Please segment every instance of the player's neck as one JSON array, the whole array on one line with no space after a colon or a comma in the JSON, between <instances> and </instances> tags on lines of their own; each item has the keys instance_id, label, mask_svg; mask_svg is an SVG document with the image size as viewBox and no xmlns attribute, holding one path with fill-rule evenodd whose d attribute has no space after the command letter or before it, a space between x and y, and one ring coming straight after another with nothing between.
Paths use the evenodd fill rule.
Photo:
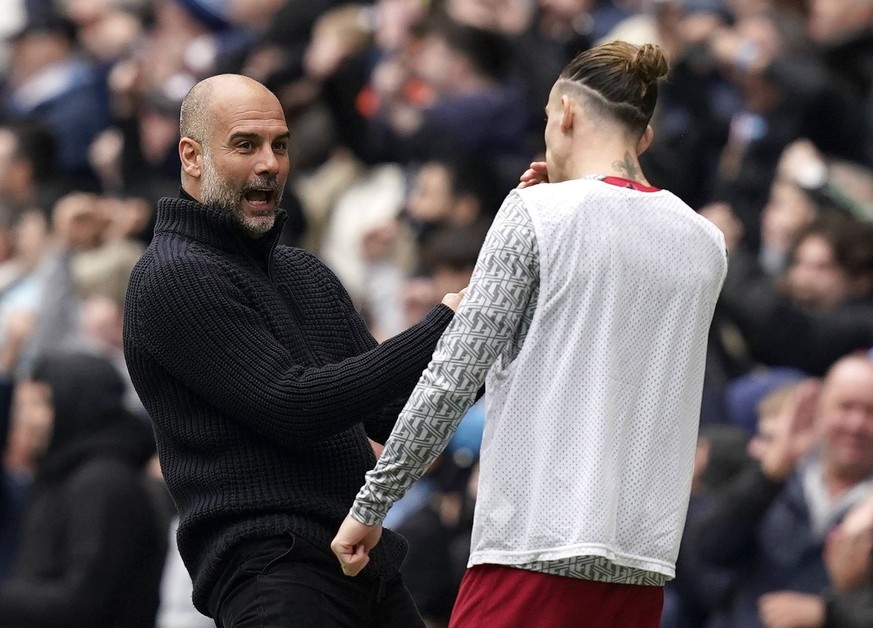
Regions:
<instances>
[{"instance_id":1,"label":"player's neck","mask_svg":"<svg viewBox=\"0 0 873 628\"><path fill-rule=\"evenodd\" d=\"M637 182L644 185L649 185L641 169L635 150L631 147L621 144L607 147L601 146L598 150L596 142L591 149L586 147L573 153L568 163L565 171L568 179L575 179L593 175L598 175L618 177Z\"/></svg>"}]
</instances>

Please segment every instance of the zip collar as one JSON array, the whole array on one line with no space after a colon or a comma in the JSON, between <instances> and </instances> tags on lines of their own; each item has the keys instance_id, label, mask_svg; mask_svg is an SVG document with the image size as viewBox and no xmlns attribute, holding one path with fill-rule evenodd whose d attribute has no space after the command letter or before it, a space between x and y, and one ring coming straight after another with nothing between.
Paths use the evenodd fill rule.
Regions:
<instances>
[{"instance_id":1,"label":"zip collar","mask_svg":"<svg viewBox=\"0 0 873 628\"><path fill-rule=\"evenodd\" d=\"M288 214L282 208L278 209L273 227L262 238L252 239L242 233L233 217L213 207L201 204L182 191L183 196L179 198L163 197L158 202L154 234L167 233L176 233L225 251L244 255L251 258L269 274L271 261Z\"/></svg>"}]
</instances>

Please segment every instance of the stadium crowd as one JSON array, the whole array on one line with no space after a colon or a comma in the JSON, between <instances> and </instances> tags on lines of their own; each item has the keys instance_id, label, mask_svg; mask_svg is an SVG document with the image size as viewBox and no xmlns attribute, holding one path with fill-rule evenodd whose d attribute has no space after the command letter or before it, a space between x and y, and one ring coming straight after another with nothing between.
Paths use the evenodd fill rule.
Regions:
<instances>
[{"instance_id":1,"label":"stadium crowd","mask_svg":"<svg viewBox=\"0 0 873 628\"><path fill-rule=\"evenodd\" d=\"M420 319L443 295L466 286L490 222L519 176L544 151L542 107L561 68L580 50L613 39L661 44L672 63L652 124L655 140L640 160L652 185L671 190L724 231L731 264L711 332L695 477L676 579L668 584L662 628L849 628L873 626L873 24L873 0L41 0L7 0L0 15L0 446L4 453L0 494L0 628L122 625L191 628L213 624L190 607L190 584L173 544L175 509L162 484L147 417L128 380L120 345L128 274L150 240L157 198L179 195L179 103L196 81L218 73L242 73L263 82L280 98L291 128L292 169L283 203L289 214L281 241L313 251L337 274L378 340L393 336ZM403 576L429 626L446 626L468 551L483 412L479 403L466 416L447 451L384 521L411 541Z\"/></svg>"}]
</instances>

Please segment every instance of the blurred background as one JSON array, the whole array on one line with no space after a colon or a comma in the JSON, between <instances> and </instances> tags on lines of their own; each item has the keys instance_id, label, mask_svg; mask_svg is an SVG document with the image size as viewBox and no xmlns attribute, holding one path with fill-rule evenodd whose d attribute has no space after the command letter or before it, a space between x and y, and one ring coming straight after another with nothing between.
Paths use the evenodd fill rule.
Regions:
<instances>
[{"instance_id":1,"label":"blurred background","mask_svg":"<svg viewBox=\"0 0 873 628\"><path fill-rule=\"evenodd\" d=\"M668 586L662 628L873 626L873 216L873 0L0 0L0 444L4 453L0 497L0 628L99 625L78 619L112 603L141 607L136 625L183 628L212 624L190 608L190 585L173 544L175 515L153 456L128 418L149 425L127 377L120 345L128 274L151 238L155 202L179 190L178 117L181 100L194 83L215 73L243 73L264 83L280 98L292 131L292 169L284 199L289 216L281 241L313 251L339 275L377 339L387 339L421 318L443 295L466 285L488 228L503 199L531 161L543 158L543 105L560 70L578 52L611 39L660 43L672 63L652 122L656 139L640 160L651 184L671 190L725 232L731 263L710 339L695 482L676 580ZM483 415L478 403L465 418L449 448L385 521L411 539L404 575L430 627L445 627L467 556ZM120 488L104 477L105 500L88 499L75 470L94 452L110 450L124 458L128 484ZM106 558L98 580L64 572L77 543L97 543ZM113 368L85 366L94 355Z\"/></svg>"}]
</instances>

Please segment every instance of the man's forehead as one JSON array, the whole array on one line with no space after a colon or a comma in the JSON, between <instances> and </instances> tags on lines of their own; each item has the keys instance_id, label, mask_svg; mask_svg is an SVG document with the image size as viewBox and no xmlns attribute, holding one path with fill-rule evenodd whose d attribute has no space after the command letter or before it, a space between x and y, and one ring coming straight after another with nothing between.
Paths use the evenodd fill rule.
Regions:
<instances>
[{"instance_id":1,"label":"man's forehead","mask_svg":"<svg viewBox=\"0 0 873 628\"><path fill-rule=\"evenodd\" d=\"M857 358L853 357L842 361L836 365L825 381L825 391L835 391L841 394L850 395L859 390L869 394L865 395L873 400L873 363L863 358Z\"/></svg>"},{"instance_id":2,"label":"man's forehead","mask_svg":"<svg viewBox=\"0 0 873 628\"><path fill-rule=\"evenodd\" d=\"M214 120L215 126L222 134L228 137L239 133L256 134L266 134L274 136L288 133L288 126L281 108L277 102L271 104L269 101L257 103L250 101L246 103L238 103L228 102L216 109Z\"/></svg>"}]
</instances>

